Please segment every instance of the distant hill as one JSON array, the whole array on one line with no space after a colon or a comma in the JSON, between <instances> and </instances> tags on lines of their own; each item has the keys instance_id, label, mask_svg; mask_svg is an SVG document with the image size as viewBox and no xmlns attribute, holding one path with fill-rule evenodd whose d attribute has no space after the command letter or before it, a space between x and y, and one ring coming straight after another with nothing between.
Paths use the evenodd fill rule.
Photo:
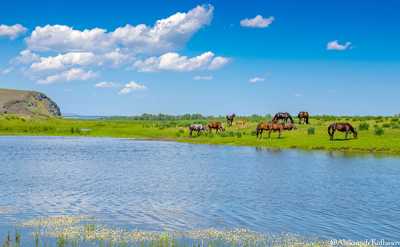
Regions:
<instances>
[{"instance_id":1,"label":"distant hill","mask_svg":"<svg viewBox=\"0 0 400 247\"><path fill-rule=\"evenodd\" d=\"M61 112L57 104L44 94L39 92L7 89L0 89L0 114L15 114L29 116L55 116L53 117L61 116Z\"/></svg>"}]
</instances>

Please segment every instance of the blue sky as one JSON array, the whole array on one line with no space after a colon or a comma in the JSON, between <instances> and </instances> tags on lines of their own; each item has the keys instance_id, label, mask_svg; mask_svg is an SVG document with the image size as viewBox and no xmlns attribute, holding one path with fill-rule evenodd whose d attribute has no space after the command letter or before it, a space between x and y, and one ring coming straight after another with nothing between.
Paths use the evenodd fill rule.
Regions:
<instances>
[{"instance_id":1,"label":"blue sky","mask_svg":"<svg viewBox=\"0 0 400 247\"><path fill-rule=\"evenodd\" d=\"M294 1L146 1L142 3L115 0L94 2L88 1L3 1L0 18L0 87L38 90L46 93L59 104L63 112L90 115L134 115L144 113L158 113L181 114L185 113L222 114L233 112L240 114L263 114L284 111L294 112L306 110L313 114L393 114L400 113L398 97L400 90L400 18L397 12L400 7L400 2L395 0L379 1Z\"/></svg>"}]
</instances>

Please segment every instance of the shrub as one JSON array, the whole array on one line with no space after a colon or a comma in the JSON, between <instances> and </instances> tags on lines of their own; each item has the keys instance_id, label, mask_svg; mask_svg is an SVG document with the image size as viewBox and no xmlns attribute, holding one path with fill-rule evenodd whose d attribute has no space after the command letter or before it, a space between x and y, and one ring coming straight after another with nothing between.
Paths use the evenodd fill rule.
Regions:
<instances>
[{"instance_id":1,"label":"shrub","mask_svg":"<svg viewBox=\"0 0 400 247\"><path fill-rule=\"evenodd\" d=\"M235 136L235 132L233 131L228 131L227 134L228 136L233 137Z\"/></svg>"},{"instance_id":2,"label":"shrub","mask_svg":"<svg viewBox=\"0 0 400 247\"><path fill-rule=\"evenodd\" d=\"M364 123L360 123L359 126L359 130L362 131L370 129L369 128L369 124L366 122L362 122Z\"/></svg>"},{"instance_id":3,"label":"shrub","mask_svg":"<svg viewBox=\"0 0 400 247\"><path fill-rule=\"evenodd\" d=\"M183 134L184 132L184 130L183 129L179 129L179 133Z\"/></svg>"},{"instance_id":4,"label":"shrub","mask_svg":"<svg viewBox=\"0 0 400 247\"><path fill-rule=\"evenodd\" d=\"M241 132L237 132L236 135L237 138L241 138L242 137L242 133Z\"/></svg>"},{"instance_id":5,"label":"shrub","mask_svg":"<svg viewBox=\"0 0 400 247\"><path fill-rule=\"evenodd\" d=\"M177 132L176 133L176 137L180 137L181 136L181 132L179 131Z\"/></svg>"},{"instance_id":6,"label":"shrub","mask_svg":"<svg viewBox=\"0 0 400 247\"><path fill-rule=\"evenodd\" d=\"M382 124L382 127L385 128L390 128L391 126L391 124L387 123Z\"/></svg>"},{"instance_id":7,"label":"shrub","mask_svg":"<svg viewBox=\"0 0 400 247\"><path fill-rule=\"evenodd\" d=\"M392 129L400 129L400 124L393 124L392 127Z\"/></svg>"},{"instance_id":8,"label":"shrub","mask_svg":"<svg viewBox=\"0 0 400 247\"><path fill-rule=\"evenodd\" d=\"M314 135L315 133L315 128L311 127L310 128L309 127L307 131L308 135Z\"/></svg>"},{"instance_id":9,"label":"shrub","mask_svg":"<svg viewBox=\"0 0 400 247\"><path fill-rule=\"evenodd\" d=\"M251 131L251 135L254 136L256 136L257 132L256 134L256 131Z\"/></svg>"},{"instance_id":10,"label":"shrub","mask_svg":"<svg viewBox=\"0 0 400 247\"><path fill-rule=\"evenodd\" d=\"M376 130L374 131L375 135L380 136L384 134L384 129L380 127L374 129Z\"/></svg>"},{"instance_id":11,"label":"shrub","mask_svg":"<svg viewBox=\"0 0 400 247\"><path fill-rule=\"evenodd\" d=\"M220 135L222 137L227 137L230 135L228 133L224 132L220 132L219 136Z\"/></svg>"}]
</instances>

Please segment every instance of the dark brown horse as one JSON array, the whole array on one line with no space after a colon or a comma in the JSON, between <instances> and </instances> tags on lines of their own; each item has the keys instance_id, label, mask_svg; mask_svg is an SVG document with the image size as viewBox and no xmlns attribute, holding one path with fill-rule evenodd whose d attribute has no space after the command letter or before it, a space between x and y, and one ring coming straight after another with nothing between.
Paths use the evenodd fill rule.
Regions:
<instances>
[{"instance_id":1,"label":"dark brown horse","mask_svg":"<svg viewBox=\"0 0 400 247\"><path fill-rule=\"evenodd\" d=\"M227 124L229 127L233 125L232 124L234 120L234 119L236 116L234 112L233 114L229 115L226 116Z\"/></svg>"},{"instance_id":2,"label":"dark brown horse","mask_svg":"<svg viewBox=\"0 0 400 247\"><path fill-rule=\"evenodd\" d=\"M283 120L284 123L287 123L289 119L291 123L294 123L293 119L289 113L287 112L279 112L277 113L276 113L272 120L272 122L278 122L279 120Z\"/></svg>"},{"instance_id":3,"label":"dark brown horse","mask_svg":"<svg viewBox=\"0 0 400 247\"><path fill-rule=\"evenodd\" d=\"M262 135L263 131L268 131L268 136L270 139L271 133L272 132L279 132L278 138L282 137L281 136L281 133L284 129L284 124L275 122L263 122L258 124L256 130L256 134L257 138L262 138Z\"/></svg>"},{"instance_id":4,"label":"dark brown horse","mask_svg":"<svg viewBox=\"0 0 400 247\"><path fill-rule=\"evenodd\" d=\"M309 124L309 113L304 111L302 111L298 113L299 123L299 124L306 123L304 124Z\"/></svg>"},{"instance_id":5,"label":"dark brown horse","mask_svg":"<svg viewBox=\"0 0 400 247\"><path fill-rule=\"evenodd\" d=\"M330 137L330 140L333 140L335 131L345 132L345 138L347 139L350 132L353 134L353 138L357 138L357 132L355 128L349 123L332 123L328 128L328 133Z\"/></svg>"},{"instance_id":6,"label":"dark brown horse","mask_svg":"<svg viewBox=\"0 0 400 247\"><path fill-rule=\"evenodd\" d=\"M221 122L217 121L213 121L215 122L210 122L208 125L209 132L211 133L213 129L215 129L217 134L220 131L225 131L225 130Z\"/></svg>"}]
</instances>

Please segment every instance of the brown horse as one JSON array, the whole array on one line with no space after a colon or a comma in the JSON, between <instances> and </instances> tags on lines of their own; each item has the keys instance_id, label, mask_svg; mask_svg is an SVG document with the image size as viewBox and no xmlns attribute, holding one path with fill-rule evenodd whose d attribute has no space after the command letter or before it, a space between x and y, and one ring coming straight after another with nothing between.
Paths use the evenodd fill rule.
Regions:
<instances>
[{"instance_id":1,"label":"brown horse","mask_svg":"<svg viewBox=\"0 0 400 247\"><path fill-rule=\"evenodd\" d=\"M295 130L298 128L294 125L296 124L290 123L286 124L284 124L284 130Z\"/></svg>"},{"instance_id":2,"label":"brown horse","mask_svg":"<svg viewBox=\"0 0 400 247\"><path fill-rule=\"evenodd\" d=\"M235 117L236 117L235 113L234 113L230 115L228 115L226 116L227 124L230 128L231 127Z\"/></svg>"},{"instance_id":3,"label":"brown horse","mask_svg":"<svg viewBox=\"0 0 400 247\"><path fill-rule=\"evenodd\" d=\"M309 113L304 111L302 111L298 113L299 123L299 124L306 123L304 124L309 124Z\"/></svg>"},{"instance_id":4,"label":"brown horse","mask_svg":"<svg viewBox=\"0 0 400 247\"><path fill-rule=\"evenodd\" d=\"M287 112L279 112L277 113L276 113L272 120L272 122L278 122L279 120L283 120L284 123L287 123L289 119L292 124L294 122L292 116Z\"/></svg>"},{"instance_id":5,"label":"brown horse","mask_svg":"<svg viewBox=\"0 0 400 247\"><path fill-rule=\"evenodd\" d=\"M352 132L353 136L353 138L357 138L357 132L355 128L349 123L332 123L328 128L328 133L330 137L330 140L333 140L335 131L345 132L345 137L347 140L349 132Z\"/></svg>"},{"instance_id":6,"label":"brown horse","mask_svg":"<svg viewBox=\"0 0 400 247\"><path fill-rule=\"evenodd\" d=\"M213 128L214 130L215 128L217 134L220 131L225 131L225 130L221 122L217 121L213 121L215 122L210 122L208 125L209 132L211 133Z\"/></svg>"},{"instance_id":7,"label":"brown horse","mask_svg":"<svg viewBox=\"0 0 400 247\"><path fill-rule=\"evenodd\" d=\"M257 138L262 138L262 134L264 130L267 131L268 131L268 136L270 139L271 133L272 132L279 132L278 138L282 137L281 136L281 133L284 129L284 124L275 122L263 122L258 124L256 130L256 134Z\"/></svg>"}]
</instances>

